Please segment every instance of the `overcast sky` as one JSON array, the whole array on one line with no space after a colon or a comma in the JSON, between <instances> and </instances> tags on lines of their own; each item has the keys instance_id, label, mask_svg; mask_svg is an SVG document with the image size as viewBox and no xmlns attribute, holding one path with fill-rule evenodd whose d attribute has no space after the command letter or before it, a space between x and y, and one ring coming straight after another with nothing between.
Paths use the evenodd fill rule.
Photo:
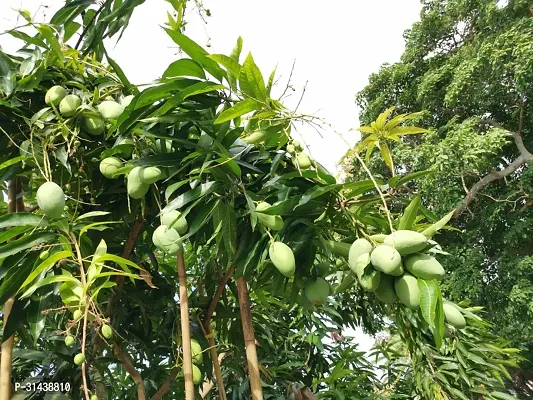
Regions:
<instances>
[{"instance_id":1,"label":"overcast sky","mask_svg":"<svg viewBox=\"0 0 533 400\"><path fill-rule=\"evenodd\" d=\"M203 47L210 42L209 52L229 54L240 35L244 40L243 59L250 50L266 79L277 64L277 76L282 78L273 94L281 94L286 85L294 60L296 63L291 82L297 90L283 102L290 108L296 107L307 81L307 87L298 112L320 116L335 129L325 126L321 136L311 126L304 126L299 129L311 155L333 172L339 159L348 149L347 141L352 146L360 137L354 129L358 127L358 110L354 101L356 93L366 85L370 74L378 71L381 64L397 62L404 49L403 32L418 20L421 7L419 0L331 0L327 2L314 0L274 0L264 1L242 0L204 0L204 6L212 11L206 25L201 21L196 10L189 10L186 34ZM113 39L108 45L111 55L123 69L130 80L136 84L149 83L160 77L168 65L178 58L176 46L160 27L166 20L166 12L172 8L163 0L148 0L136 9L124 36L116 46ZM64 4L63 0L0 0L0 31L15 27L17 15L12 9L28 9L40 22L48 19ZM374 340L358 331L349 330L344 334L357 336L363 350L369 350ZM0 44L4 51L15 52L20 43L4 34L0 39Z\"/></svg>"}]
</instances>

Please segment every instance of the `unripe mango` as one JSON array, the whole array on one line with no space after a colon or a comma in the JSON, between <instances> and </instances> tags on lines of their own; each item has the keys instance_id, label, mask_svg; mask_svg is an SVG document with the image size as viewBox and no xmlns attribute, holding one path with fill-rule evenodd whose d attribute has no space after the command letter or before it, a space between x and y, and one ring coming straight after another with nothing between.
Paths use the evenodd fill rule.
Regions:
<instances>
[{"instance_id":1,"label":"unripe mango","mask_svg":"<svg viewBox=\"0 0 533 400\"><path fill-rule=\"evenodd\" d=\"M132 155L134 148L134 143L132 139L127 137L128 138L122 138L118 143L117 141L116 146L121 146L120 150L120 154L125 158L129 158L133 156Z\"/></svg>"},{"instance_id":2,"label":"unripe mango","mask_svg":"<svg viewBox=\"0 0 533 400\"><path fill-rule=\"evenodd\" d=\"M160 225L154 232L152 236L152 240L155 246L169 254L175 254L179 252L182 248L181 237L176 230L165 225Z\"/></svg>"},{"instance_id":3,"label":"unripe mango","mask_svg":"<svg viewBox=\"0 0 533 400\"><path fill-rule=\"evenodd\" d=\"M269 134L268 131L260 129L245 137L242 139L248 144L256 144L260 143L264 141L268 138Z\"/></svg>"},{"instance_id":4,"label":"unripe mango","mask_svg":"<svg viewBox=\"0 0 533 400\"><path fill-rule=\"evenodd\" d=\"M408 307L413 310L418 308L420 304L420 295L417 278L408 273L404 273L401 277L396 278L394 284L395 291L398 297L402 303Z\"/></svg>"},{"instance_id":5,"label":"unripe mango","mask_svg":"<svg viewBox=\"0 0 533 400\"><path fill-rule=\"evenodd\" d=\"M36 194L36 199L40 209L42 210L45 215L51 218L60 218L63 212L65 204L65 196L63 190L56 183L52 182L46 182L39 187Z\"/></svg>"},{"instance_id":6,"label":"unripe mango","mask_svg":"<svg viewBox=\"0 0 533 400\"><path fill-rule=\"evenodd\" d=\"M134 199L140 199L145 196L148 191L150 186L142 182L139 175L142 167L135 167L128 173L127 180L127 189L128 195Z\"/></svg>"},{"instance_id":7,"label":"unripe mango","mask_svg":"<svg viewBox=\"0 0 533 400\"><path fill-rule=\"evenodd\" d=\"M407 230L399 230L392 233L385 238L384 243L385 244L396 249L401 255L406 255L416 253L422 250L427 247L428 241L426 237L421 233L415 231Z\"/></svg>"},{"instance_id":8,"label":"unripe mango","mask_svg":"<svg viewBox=\"0 0 533 400\"><path fill-rule=\"evenodd\" d=\"M286 147L286 151L290 154L292 155L296 153L296 150L294 146L295 145L289 144Z\"/></svg>"},{"instance_id":9,"label":"unripe mango","mask_svg":"<svg viewBox=\"0 0 533 400\"><path fill-rule=\"evenodd\" d=\"M315 305L319 305L325 303L329 294L329 285L327 281L320 277L315 278L317 279L311 279L307 281L304 289L305 295L310 302Z\"/></svg>"},{"instance_id":10,"label":"unripe mango","mask_svg":"<svg viewBox=\"0 0 533 400\"><path fill-rule=\"evenodd\" d=\"M385 234L373 234L375 235L371 235L370 238L371 239L375 242L378 243L384 243L385 239L389 236Z\"/></svg>"},{"instance_id":11,"label":"unripe mango","mask_svg":"<svg viewBox=\"0 0 533 400\"><path fill-rule=\"evenodd\" d=\"M214 141L212 137L209 135L205 133L202 133L198 141L198 146L203 149L207 149L211 147Z\"/></svg>"},{"instance_id":12,"label":"unripe mango","mask_svg":"<svg viewBox=\"0 0 533 400\"><path fill-rule=\"evenodd\" d=\"M295 148L297 151L301 151L303 149L299 141L298 140L294 140L293 139L292 144Z\"/></svg>"},{"instance_id":13,"label":"unripe mango","mask_svg":"<svg viewBox=\"0 0 533 400\"><path fill-rule=\"evenodd\" d=\"M275 231L283 229L284 222L281 216L275 215L270 215L260 212L272 206L266 202L260 202L256 208L257 213L256 214L258 219L262 224Z\"/></svg>"},{"instance_id":14,"label":"unripe mango","mask_svg":"<svg viewBox=\"0 0 533 400\"><path fill-rule=\"evenodd\" d=\"M374 292L378 288L383 274L370 266L370 273L365 274L365 271L369 263L370 255L367 253L360 256L357 265L355 274L356 274L358 281L361 286L365 291Z\"/></svg>"},{"instance_id":15,"label":"unripe mango","mask_svg":"<svg viewBox=\"0 0 533 400\"><path fill-rule=\"evenodd\" d=\"M458 329L462 329L466 327L466 321L464 317L460 311L453 305L449 303L444 303L443 308L446 320L449 324Z\"/></svg>"},{"instance_id":16,"label":"unripe mango","mask_svg":"<svg viewBox=\"0 0 533 400\"><path fill-rule=\"evenodd\" d=\"M130 95L126 96L122 99L120 104L121 104L123 108L126 108L130 104L134 97L134 95Z\"/></svg>"},{"instance_id":17,"label":"unripe mango","mask_svg":"<svg viewBox=\"0 0 533 400\"><path fill-rule=\"evenodd\" d=\"M357 273L357 263L360 257L365 254L370 254L373 248L371 243L363 238L361 238L354 241L350 247L349 251L348 260L349 266L353 273Z\"/></svg>"},{"instance_id":18,"label":"unripe mango","mask_svg":"<svg viewBox=\"0 0 533 400\"><path fill-rule=\"evenodd\" d=\"M193 383L195 384L199 384L203 382L201 370L195 365L193 365Z\"/></svg>"},{"instance_id":19,"label":"unripe mango","mask_svg":"<svg viewBox=\"0 0 533 400\"><path fill-rule=\"evenodd\" d=\"M396 276L400 276L403 272L403 268L401 256L398 251L391 247L383 244L384 245L379 245L372 251L371 256L371 262L375 269L389 275Z\"/></svg>"},{"instance_id":20,"label":"unripe mango","mask_svg":"<svg viewBox=\"0 0 533 400\"><path fill-rule=\"evenodd\" d=\"M269 248L269 255L270 259L274 265L284 276L289 277L293 277L295 270L295 258L293 252L291 248L285 244L281 242L273 242Z\"/></svg>"},{"instance_id":21,"label":"unripe mango","mask_svg":"<svg viewBox=\"0 0 533 400\"><path fill-rule=\"evenodd\" d=\"M71 94L64 97L59 104L59 110L61 114L65 117L70 117L74 115L77 109L81 104L81 100L78 96L74 95Z\"/></svg>"},{"instance_id":22,"label":"unripe mango","mask_svg":"<svg viewBox=\"0 0 533 400\"><path fill-rule=\"evenodd\" d=\"M161 215L161 224L175 229L180 235L185 235L188 230L188 225L187 221L185 217L181 217L181 213L177 210L173 210L167 213Z\"/></svg>"},{"instance_id":23,"label":"unripe mango","mask_svg":"<svg viewBox=\"0 0 533 400\"><path fill-rule=\"evenodd\" d=\"M52 106L52 105L57 107L66 95L67 93L66 89L61 86L57 85L55 85L48 90L45 95L45 103L50 106Z\"/></svg>"},{"instance_id":24,"label":"unripe mango","mask_svg":"<svg viewBox=\"0 0 533 400\"><path fill-rule=\"evenodd\" d=\"M417 253L409 256L404 260L404 265L406 270L416 277L426 280L430 280L435 279L439 281L443 279L445 275L445 271L441 264L433 257L427 254L421 253Z\"/></svg>"},{"instance_id":25,"label":"unripe mango","mask_svg":"<svg viewBox=\"0 0 533 400\"><path fill-rule=\"evenodd\" d=\"M384 303L388 304L393 303L398 299L394 286L394 278L391 276L382 273L381 278L379 285L377 289L374 293L379 300Z\"/></svg>"},{"instance_id":26,"label":"unripe mango","mask_svg":"<svg viewBox=\"0 0 533 400\"><path fill-rule=\"evenodd\" d=\"M66 346L71 347L75 342L75 338L73 336L69 335L67 336L66 336L64 341Z\"/></svg>"},{"instance_id":27,"label":"unripe mango","mask_svg":"<svg viewBox=\"0 0 533 400\"><path fill-rule=\"evenodd\" d=\"M107 157L100 162L99 169L103 176L109 179L114 179L113 175L121 168L123 167L123 164L121 160L116 157Z\"/></svg>"},{"instance_id":28,"label":"unripe mango","mask_svg":"<svg viewBox=\"0 0 533 400\"><path fill-rule=\"evenodd\" d=\"M147 185L152 184L156 182L164 177L164 174L161 169L160 169L156 167L145 167L147 168L142 168L139 172L139 177L142 183L147 184Z\"/></svg>"},{"instance_id":29,"label":"unripe mango","mask_svg":"<svg viewBox=\"0 0 533 400\"><path fill-rule=\"evenodd\" d=\"M105 128L105 123L103 119L98 117L85 117L83 120L83 126L85 131L90 134L94 136L96 136L100 135L104 132Z\"/></svg>"},{"instance_id":30,"label":"unripe mango","mask_svg":"<svg viewBox=\"0 0 533 400\"><path fill-rule=\"evenodd\" d=\"M83 314L81 310L78 309L74 311L73 315L73 319L76 321L80 320L83 316Z\"/></svg>"},{"instance_id":31,"label":"unripe mango","mask_svg":"<svg viewBox=\"0 0 533 400\"><path fill-rule=\"evenodd\" d=\"M203 354L201 345L195 339L191 339L191 347L192 361L194 364L199 365L203 363Z\"/></svg>"},{"instance_id":32,"label":"unripe mango","mask_svg":"<svg viewBox=\"0 0 533 400\"><path fill-rule=\"evenodd\" d=\"M329 272L330 272L331 268L330 264L326 262L320 262L315 266L317 273L318 276L323 277L328 276Z\"/></svg>"},{"instance_id":33,"label":"unripe mango","mask_svg":"<svg viewBox=\"0 0 533 400\"><path fill-rule=\"evenodd\" d=\"M107 120L113 119L117 119L121 115L123 111L123 106L118 103L114 101L106 100L97 106L99 113Z\"/></svg>"},{"instance_id":34,"label":"unripe mango","mask_svg":"<svg viewBox=\"0 0 533 400\"><path fill-rule=\"evenodd\" d=\"M84 363L86 358L84 354L80 353L74 357L74 363L79 366L80 365Z\"/></svg>"},{"instance_id":35,"label":"unripe mango","mask_svg":"<svg viewBox=\"0 0 533 400\"><path fill-rule=\"evenodd\" d=\"M296 156L296 163L299 167L302 170L306 170L310 168L311 166L311 161L308 156L307 154L302 152L303 153L298 153Z\"/></svg>"},{"instance_id":36,"label":"unripe mango","mask_svg":"<svg viewBox=\"0 0 533 400\"><path fill-rule=\"evenodd\" d=\"M109 339L111 338L113 334L112 329L109 325L105 324L103 324L101 328L101 332L104 337L104 338Z\"/></svg>"}]
</instances>

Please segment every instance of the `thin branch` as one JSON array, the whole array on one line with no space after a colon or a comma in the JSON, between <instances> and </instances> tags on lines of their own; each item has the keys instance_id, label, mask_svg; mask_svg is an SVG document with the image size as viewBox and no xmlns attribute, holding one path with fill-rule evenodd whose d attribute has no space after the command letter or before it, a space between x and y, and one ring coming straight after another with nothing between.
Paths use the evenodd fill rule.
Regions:
<instances>
[{"instance_id":1,"label":"thin branch","mask_svg":"<svg viewBox=\"0 0 533 400\"><path fill-rule=\"evenodd\" d=\"M165 394L170 390L170 387L172 383L176 378L180 370L179 368L172 368L172 369L169 376L160 387L156 393L151 399L152 400L158 400L162 399Z\"/></svg>"},{"instance_id":2,"label":"thin branch","mask_svg":"<svg viewBox=\"0 0 533 400\"><path fill-rule=\"evenodd\" d=\"M117 344L112 344L113 351L116 357L121 363L125 369L134 381L137 387L137 394L138 400L145 400L145 390L143 381L142 377L139 372L135 369L132 358L129 353L120 348Z\"/></svg>"}]
</instances>

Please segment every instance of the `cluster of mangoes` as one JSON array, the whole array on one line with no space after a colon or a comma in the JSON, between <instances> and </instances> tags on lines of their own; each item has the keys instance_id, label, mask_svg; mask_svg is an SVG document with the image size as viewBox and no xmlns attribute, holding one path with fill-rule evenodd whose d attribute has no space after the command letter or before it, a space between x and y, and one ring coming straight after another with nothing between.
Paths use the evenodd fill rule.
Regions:
<instances>
[{"instance_id":1,"label":"cluster of mangoes","mask_svg":"<svg viewBox=\"0 0 533 400\"><path fill-rule=\"evenodd\" d=\"M417 279L441 281L445 274L444 268L434 257L424 251L430 247L428 240L424 235L418 232L409 230L398 230L384 237L384 242L374 247L371 242L363 238L358 239L350 246L348 262L351 270L356 276L359 283L364 290L374 293L379 300L385 303L392 303L398 300L409 308L415 310L420 307L420 293ZM449 302L444 302L444 311L446 322L460 330L466 326L466 321L459 309Z\"/></svg>"}]
</instances>

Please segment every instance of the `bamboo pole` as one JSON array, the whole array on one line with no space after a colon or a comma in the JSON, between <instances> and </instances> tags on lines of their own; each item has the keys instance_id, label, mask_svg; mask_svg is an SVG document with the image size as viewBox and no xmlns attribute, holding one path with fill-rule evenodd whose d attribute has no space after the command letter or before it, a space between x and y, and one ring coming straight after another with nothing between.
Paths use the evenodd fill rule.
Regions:
<instances>
[{"instance_id":1,"label":"bamboo pole","mask_svg":"<svg viewBox=\"0 0 533 400\"><path fill-rule=\"evenodd\" d=\"M247 283L244 277L242 276L236 280L237 284L241 319L242 323L244 336L250 381L252 397L252 400L263 400L261 380L259 370L259 365L257 355L253 325Z\"/></svg>"},{"instance_id":2,"label":"bamboo pole","mask_svg":"<svg viewBox=\"0 0 533 400\"><path fill-rule=\"evenodd\" d=\"M185 264L183 250L180 250L177 256L177 264L179 283L179 296L180 306L182 339L183 357L183 365L185 384L185 390L186 400L194 400L195 397L194 390L192 363L191 341L189 315L187 284L187 280Z\"/></svg>"},{"instance_id":3,"label":"bamboo pole","mask_svg":"<svg viewBox=\"0 0 533 400\"><path fill-rule=\"evenodd\" d=\"M12 356L14 341L14 334L1 344L0 373L0 400L7 400L11 399L11 394L12 388L11 384L12 368ZM20 178L15 178L8 182L8 213L16 213L21 205L23 211L23 201L17 201L17 194L21 192L21 187ZM14 304L15 298L11 296L4 305L3 315L4 319L3 324L4 330L7 325L7 322Z\"/></svg>"}]
</instances>

